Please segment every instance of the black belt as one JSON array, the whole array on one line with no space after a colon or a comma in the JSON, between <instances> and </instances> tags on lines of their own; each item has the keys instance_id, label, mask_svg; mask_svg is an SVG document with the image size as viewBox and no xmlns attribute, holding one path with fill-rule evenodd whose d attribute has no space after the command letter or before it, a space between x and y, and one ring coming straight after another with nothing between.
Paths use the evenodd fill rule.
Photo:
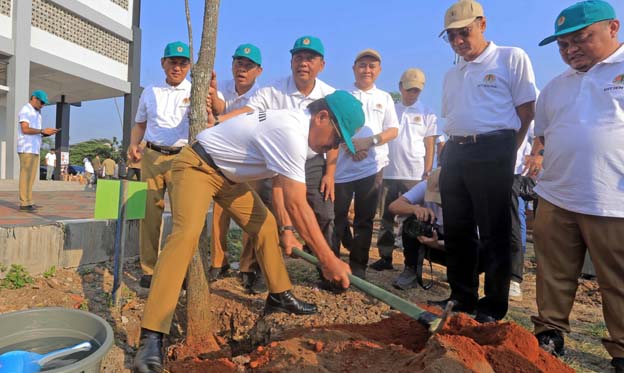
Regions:
<instances>
[{"instance_id":1,"label":"black belt","mask_svg":"<svg viewBox=\"0 0 624 373\"><path fill-rule=\"evenodd\" d=\"M449 135L449 141L462 145L463 144L473 144L483 140L489 138L515 132L514 130L508 129L498 130L485 133L481 134L465 136L459 136Z\"/></svg>"},{"instance_id":2,"label":"black belt","mask_svg":"<svg viewBox=\"0 0 624 373\"><path fill-rule=\"evenodd\" d=\"M153 150L161 153L167 155L173 155L177 154L181 151L182 147L174 147L164 146L158 145L150 142L146 142L146 147Z\"/></svg>"},{"instance_id":3,"label":"black belt","mask_svg":"<svg viewBox=\"0 0 624 373\"><path fill-rule=\"evenodd\" d=\"M199 142L195 142L190 146L196 154L220 175L227 181L231 184L234 184L234 182L227 178L220 169L215 163L211 156L204 149Z\"/></svg>"}]
</instances>

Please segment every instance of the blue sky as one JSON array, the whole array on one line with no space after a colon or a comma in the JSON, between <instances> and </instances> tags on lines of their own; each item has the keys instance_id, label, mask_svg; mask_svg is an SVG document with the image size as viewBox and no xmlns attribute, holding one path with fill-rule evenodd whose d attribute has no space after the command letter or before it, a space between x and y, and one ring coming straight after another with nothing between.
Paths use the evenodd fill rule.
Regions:
<instances>
[{"instance_id":1,"label":"blue sky","mask_svg":"<svg viewBox=\"0 0 624 373\"><path fill-rule=\"evenodd\" d=\"M324 42L326 67L319 77L336 88L349 88L353 81L352 65L354 56L362 49L373 48L382 54L382 71L376 86L387 91L398 91L398 81L405 68L419 67L426 73L427 82L421 99L439 114L442 81L446 71L452 66L453 54L448 44L437 36L443 28L444 12L455 0L396 0L383 2L371 0L322 0L314 2L275 1L222 0L220 7L215 68L219 79L230 79L231 54L239 44L250 42L257 45L262 50L264 71L259 81L265 84L290 74L290 50L295 39L303 35L315 35ZM532 60L538 86L542 87L565 68L555 45L537 47L538 42L553 32L555 18L562 9L576 2L572 0L523 0L519 1L481 0L487 20L486 38L500 45L516 46L524 49ZM144 86L165 79L159 62L165 44L171 41L188 39L183 0L142 0L141 18L142 38L141 84ZM121 136L121 125L113 99L83 102L80 108L72 107L71 118L70 144L93 138ZM199 49L204 0L190 0L195 52ZM55 108L45 108L44 113L44 126L54 126ZM620 18L624 20L624 0L609 0ZM116 98L117 104L123 114L123 98Z\"/></svg>"}]
</instances>

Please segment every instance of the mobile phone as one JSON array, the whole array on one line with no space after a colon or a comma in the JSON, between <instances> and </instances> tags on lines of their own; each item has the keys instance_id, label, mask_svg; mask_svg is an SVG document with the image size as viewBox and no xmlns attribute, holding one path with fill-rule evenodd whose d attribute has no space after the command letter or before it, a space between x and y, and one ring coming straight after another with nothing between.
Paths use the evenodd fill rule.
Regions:
<instances>
[{"instance_id":1,"label":"mobile phone","mask_svg":"<svg viewBox=\"0 0 624 373\"><path fill-rule=\"evenodd\" d=\"M56 133L58 133L62 131L62 127L61 129L57 129Z\"/></svg>"}]
</instances>

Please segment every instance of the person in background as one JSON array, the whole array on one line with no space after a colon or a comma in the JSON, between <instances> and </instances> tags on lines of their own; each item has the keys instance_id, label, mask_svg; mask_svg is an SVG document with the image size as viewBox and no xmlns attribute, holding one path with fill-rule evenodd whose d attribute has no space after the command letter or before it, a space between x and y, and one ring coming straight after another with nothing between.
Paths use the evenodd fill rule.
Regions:
<instances>
[{"instance_id":1,"label":"person in background","mask_svg":"<svg viewBox=\"0 0 624 373\"><path fill-rule=\"evenodd\" d=\"M382 226L378 237L377 244L380 255L380 259L371 265L372 269L379 270L393 269L392 262L392 253L394 249L396 239L394 234L395 216L388 208L390 204L422 180L426 180L431 172L435 156L435 143L438 136L437 115L418 99L425 85L425 76L421 69L411 68L402 73L399 83L399 89L401 93L401 100L394 105L399 119L399 132L398 137L388 143L389 151L389 165L383 170L384 200L382 218Z\"/></svg>"},{"instance_id":2,"label":"person in background","mask_svg":"<svg viewBox=\"0 0 624 373\"><path fill-rule=\"evenodd\" d=\"M45 157L46 171L46 180L52 180L53 177L56 164L56 156L55 151L54 149L50 149L46 155Z\"/></svg>"},{"instance_id":3,"label":"person in background","mask_svg":"<svg viewBox=\"0 0 624 373\"><path fill-rule=\"evenodd\" d=\"M110 180L114 178L116 164L115 162L110 156L103 161L102 165L104 178L108 180Z\"/></svg>"},{"instance_id":4,"label":"person in background","mask_svg":"<svg viewBox=\"0 0 624 373\"><path fill-rule=\"evenodd\" d=\"M41 110L45 105L49 103L46 92L39 90L35 90L31 95L28 103L24 105L18 114L18 131L17 150L20 164L19 191L20 211L33 213L37 210L33 200L32 191L39 167L40 161L39 154L41 146L42 136L48 136L56 134L59 130L51 128L42 129L42 123Z\"/></svg>"}]
</instances>

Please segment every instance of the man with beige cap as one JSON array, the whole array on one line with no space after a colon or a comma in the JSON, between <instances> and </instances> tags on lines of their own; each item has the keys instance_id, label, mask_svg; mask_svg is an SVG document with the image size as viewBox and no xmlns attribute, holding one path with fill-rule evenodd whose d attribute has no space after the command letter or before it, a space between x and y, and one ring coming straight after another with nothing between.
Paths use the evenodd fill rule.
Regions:
<instances>
[{"instance_id":1,"label":"man with beige cap","mask_svg":"<svg viewBox=\"0 0 624 373\"><path fill-rule=\"evenodd\" d=\"M373 229L373 220L375 215L382 179L382 170L388 163L388 142L397 137L399 125L392 98L388 93L375 87L375 82L381 71L381 55L371 48L362 51L356 56L353 67L355 82L351 93L362 102L366 119L365 124L352 138L360 151L353 153L344 147L340 148L336 169L335 180L336 199L335 204L335 214L336 234L339 240L350 250L349 261L353 274L364 279L368 261ZM347 216L352 199L354 201L355 215L353 225L353 236L349 230Z\"/></svg>"},{"instance_id":2,"label":"man with beige cap","mask_svg":"<svg viewBox=\"0 0 624 373\"><path fill-rule=\"evenodd\" d=\"M415 68L409 68L402 75L399 82L399 89L401 93L401 100L394 105L399 121L398 137L388 143L389 151L389 163L383 172L384 204L382 226L377 243L381 258L370 267L377 270L393 269L392 262L392 255L395 239L393 231L395 215L389 211L388 206L394 201L421 181L427 179L432 170L435 151L435 143L438 136L437 117L428 107L418 100L425 85L425 76L422 70Z\"/></svg>"},{"instance_id":3,"label":"man with beige cap","mask_svg":"<svg viewBox=\"0 0 624 373\"><path fill-rule=\"evenodd\" d=\"M519 48L498 46L485 38L486 20L482 6L478 2L463 0L455 3L447 10L442 34L459 58L459 62L446 73L443 86L442 117L447 120L443 131L449 136L443 153L440 188L444 211L445 246L447 251L447 273L451 291L450 299L434 303L443 306L450 300L456 304L455 310L470 313L476 312L476 321L489 322L502 319L508 311L508 297L511 272L511 216L509 207L516 150L522 142L534 115L537 89L531 63L526 53ZM484 297L479 299L478 292L479 284L478 267L485 271Z\"/></svg>"}]
</instances>

